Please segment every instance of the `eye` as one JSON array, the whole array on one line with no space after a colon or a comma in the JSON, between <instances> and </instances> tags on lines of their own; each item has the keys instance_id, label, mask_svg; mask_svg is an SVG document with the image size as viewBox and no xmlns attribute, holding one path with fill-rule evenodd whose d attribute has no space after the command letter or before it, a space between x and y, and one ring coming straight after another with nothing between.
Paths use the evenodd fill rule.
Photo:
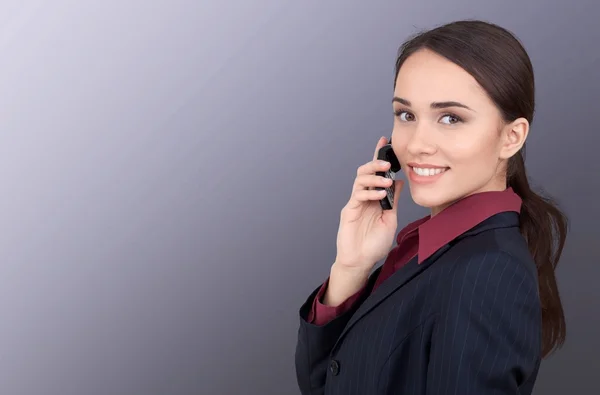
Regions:
<instances>
[{"instance_id":1,"label":"eye","mask_svg":"<svg viewBox=\"0 0 600 395\"><path fill-rule=\"evenodd\" d=\"M440 121L445 124L451 125L460 122L462 122L462 119L456 115L452 114L447 114L442 117Z\"/></svg>"},{"instance_id":2,"label":"eye","mask_svg":"<svg viewBox=\"0 0 600 395\"><path fill-rule=\"evenodd\" d=\"M405 122L409 122L414 121L415 118L414 115L409 112L405 111L398 111L394 114L402 121Z\"/></svg>"}]
</instances>

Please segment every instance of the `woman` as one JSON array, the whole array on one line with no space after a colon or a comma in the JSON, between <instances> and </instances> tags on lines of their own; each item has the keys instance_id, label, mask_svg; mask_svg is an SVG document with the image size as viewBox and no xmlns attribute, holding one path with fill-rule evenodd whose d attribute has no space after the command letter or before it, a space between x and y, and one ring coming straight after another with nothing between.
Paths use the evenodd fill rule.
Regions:
<instances>
[{"instance_id":1,"label":"woman","mask_svg":"<svg viewBox=\"0 0 600 395\"><path fill-rule=\"evenodd\" d=\"M393 182L375 174L389 169L390 163L374 160L359 167L350 198L341 212L336 257L326 282L314 290L301 308L296 357L297 380L303 394L373 395L378 394L531 394L542 358L561 346L565 338L565 321L554 273L566 239L567 219L554 204L530 190L522 153L534 114L534 76L530 59L518 40L502 27L479 21L457 21L417 35L402 46L396 64L393 105L394 117L391 145L406 175L412 199L419 205L430 208L431 214L403 228L397 236L397 200L404 183L396 180L393 209L382 210L379 201L386 194L377 187L390 187ZM387 256L384 264L369 276L376 263ZM382 137L376 145L376 151L388 142Z\"/></svg>"}]
</instances>

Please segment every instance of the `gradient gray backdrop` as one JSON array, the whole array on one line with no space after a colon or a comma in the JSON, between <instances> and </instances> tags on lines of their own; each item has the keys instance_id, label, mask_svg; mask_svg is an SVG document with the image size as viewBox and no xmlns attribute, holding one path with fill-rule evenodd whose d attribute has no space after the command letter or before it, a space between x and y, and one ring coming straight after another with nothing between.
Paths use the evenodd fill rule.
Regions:
<instances>
[{"instance_id":1,"label":"gradient gray backdrop","mask_svg":"<svg viewBox=\"0 0 600 395\"><path fill-rule=\"evenodd\" d=\"M328 273L334 254L339 211L348 197L356 167L370 158L378 136L391 132L393 67L397 48L410 33L455 19L478 17L497 22L519 34L530 52L537 74L538 113L529 140L527 165L534 182L553 194L571 217L572 230L558 275L569 325L566 348L543 365L535 394L598 394L600 311L598 219L598 138L600 7L596 1L312 1L248 0L225 1L139 0L5 0L0 2L0 222L0 392L4 395L85 395L298 394L293 363L299 306ZM401 199L400 225L427 213L405 194Z\"/></svg>"}]
</instances>

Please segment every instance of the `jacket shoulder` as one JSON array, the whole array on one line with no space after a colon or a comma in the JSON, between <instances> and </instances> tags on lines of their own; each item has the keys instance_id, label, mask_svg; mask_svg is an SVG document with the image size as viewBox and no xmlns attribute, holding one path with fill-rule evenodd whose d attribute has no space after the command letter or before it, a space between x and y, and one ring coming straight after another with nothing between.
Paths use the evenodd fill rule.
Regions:
<instances>
[{"instance_id":1,"label":"jacket shoulder","mask_svg":"<svg viewBox=\"0 0 600 395\"><path fill-rule=\"evenodd\" d=\"M445 266L451 266L450 270L459 272L468 277L468 275L487 273L492 276L496 270L508 270L526 276L528 280L537 283L537 271L536 266L525 239L517 227L490 230L460 239L454 243L445 255Z\"/></svg>"}]
</instances>

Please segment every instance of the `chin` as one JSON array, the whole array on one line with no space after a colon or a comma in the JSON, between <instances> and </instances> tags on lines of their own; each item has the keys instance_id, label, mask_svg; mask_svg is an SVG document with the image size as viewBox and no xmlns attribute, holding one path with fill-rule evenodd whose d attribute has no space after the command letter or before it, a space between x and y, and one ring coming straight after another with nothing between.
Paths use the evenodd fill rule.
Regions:
<instances>
[{"instance_id":1,"label":"chin","mask_svg":"<svg viewBox=\"0 0 600 395\"><path fill-rule=\"evenodd\" d=\"M432 209L438 207L443 207L448 205L452 200L447 194L440 191L440 188L436 188L431 186L415 185L410 184L409 186L412 199L418 205L425 208Z\"/></svg>"}]
</instances>

